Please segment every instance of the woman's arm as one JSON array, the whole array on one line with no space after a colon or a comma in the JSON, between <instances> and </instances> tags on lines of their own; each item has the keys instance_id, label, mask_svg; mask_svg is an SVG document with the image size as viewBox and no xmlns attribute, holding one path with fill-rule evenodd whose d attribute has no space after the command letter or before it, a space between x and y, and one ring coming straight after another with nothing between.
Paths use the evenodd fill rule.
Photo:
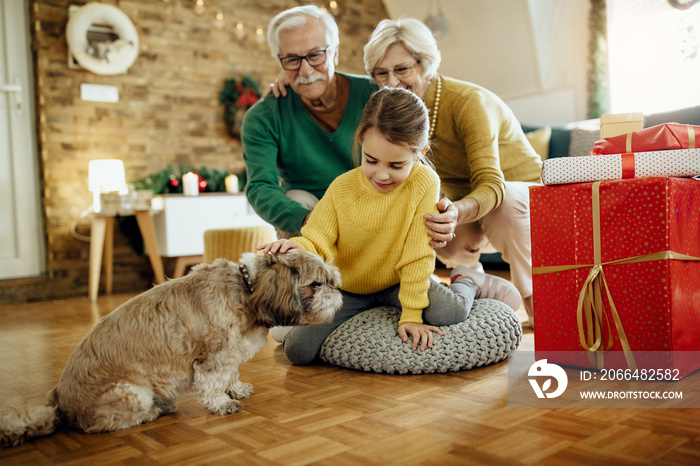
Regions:
<instances>
[{"instance_id":1,"label":"woman's arm","mask_svg":"<svg viewBox=\"0 0 700 466\"><path fill-rule=\"evenodd\" d=\"M439 215L426 216L426 225L429 230L428 234L432 239L431 246L436 249L444 247L453 237L456 225L474 222L500 205L505 192L505 181L500 168L499 137L502 111L490 94L481 90L469 90L461 94L455 104L451 117L459 137L463 140L464 152L468 156L466 162L472 175L472 191L469 196L452 202L448 199L442 199L438 204Z\"/></svg>"},{"instance_id":2,"label":"woman's arm","mask_svg":"<svg viewBox=\"0 0 700 466\"><path fill-rule=\"evenodd\" d=\"M457 225L465 223L471 223L476 219L479 209L478 201L468 197L466 197L453 203L447 198L442 199L437 203L438 214L425 214L425 224L428 229L428 234L431 238L430 245L435 249L440 249L446 246L448 242L454 238L454 232Z\"/></svg>"},{"instance_id":3,"label":"woman's arm","mask_svg":"<svg viewBox=\"0 0 700 466\"><path fill-rule=\"evenodd\" d=\"M470 175L471 190L467 198L460 200L471 199L476 205L474 217L468 215L471 210L466 204L460 207L460 224L472 222L490 213L501 204L505 195L505 179L501 169L500 148L502 125L506 117L497 97L493 94L483 89L466 90L460 95L459 104L454 106L452 118L458 137L462 142Z\"/></svg>"}]
</instances>

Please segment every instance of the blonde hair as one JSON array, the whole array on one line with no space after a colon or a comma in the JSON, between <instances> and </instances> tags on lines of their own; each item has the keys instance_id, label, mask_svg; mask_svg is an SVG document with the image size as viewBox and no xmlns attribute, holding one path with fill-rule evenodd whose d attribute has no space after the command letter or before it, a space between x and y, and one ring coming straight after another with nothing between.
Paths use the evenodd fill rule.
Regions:
<instances>
[{"instance_id":1,"label":"blonde hair","mask_svg":"<svg viewBox=\"0 0 700 466\"><path fill-rule=\"evenodd\" d=\"M402 144L407 145L410 149L420 152L429 145L429 115L428 110L423 101L412 92L403 88L392 88L386 87L378 90L370 98L364 108L362 116L355 134L353 152L355 164L360 165L360 147L367 131L373 128L377 129L387 141L398 145Z\"/></svg>"},{"instance_id":2,"label":"blonde hair","mask_svg":"<svg viewBox=\"0 0 700 466\"><path fill-rule=\"evenodd\" d=\"M267 36L268 44L274 57L278 58L280 46L279 41L279 34L280 30L296 29L304 25L309 21L313 19L320 20L325 28L327 44L329 48L336 48L339 43L339 31L334 19L331 14L314 5L305 5L288 9L280 13L269 21Z\"/></svg>"},{"instance_id":3,"label":"blonde hair","mask_svg":"<svg viewBox=\"0 0 700 466\"><path fill-rule=\"evenodd\" d=\"M382 20L373 31L368 42L364 48L364 62L366 72L371 76L377 65L383 58L390 46L401 41L413 56L422 66L426 77L432 77L437 73L441 60L441 55L438 49L436 41L431 31L419 20L412 18L401 18L394 20Z\"/></svg>"}]
</instances>

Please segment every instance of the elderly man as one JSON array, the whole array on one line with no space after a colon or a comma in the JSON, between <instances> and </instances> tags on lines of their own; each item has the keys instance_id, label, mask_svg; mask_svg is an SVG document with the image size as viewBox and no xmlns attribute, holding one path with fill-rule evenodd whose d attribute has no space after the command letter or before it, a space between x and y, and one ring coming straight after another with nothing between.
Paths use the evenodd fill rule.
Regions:
<instances>
[{"instance_id":1,"label":"elderly man","mask_svg":"<svg viewBox=\"0 0 700 466\"><path fill-rule=\"evenodd\" d=\"M337 72L339 36L337 26L332 16L315 6L307 5L283 11L271 20L268 27L268 42L273 55L278 59L291 88L285 98L268 97L260 101L246 113L242 129L242 138L248 181L246 192L247 198L257 213L281 232L298 235L310 211L323 195L334 178L355 167L352 160L353 136L366 102L377 87L369 78Z\"/></svg>"}]
</instances>

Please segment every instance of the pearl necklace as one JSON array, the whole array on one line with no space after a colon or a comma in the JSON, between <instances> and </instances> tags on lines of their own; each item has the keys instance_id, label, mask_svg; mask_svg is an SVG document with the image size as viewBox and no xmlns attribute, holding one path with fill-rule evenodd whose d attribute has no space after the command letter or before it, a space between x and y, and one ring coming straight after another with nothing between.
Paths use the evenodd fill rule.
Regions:
<instances>
[{"instance_id":1,"label":"pearl necklace","mask_svg":"<svg viewBox=\"0 0 700 466\"><path fill-rule=\"evenodd\" d=\"M434 106L431 113L431 117L429 133L429 141L433 141L433 135L435 130L437 119L438 110L440 101L441 93L441 79L440 75L437 75L437 86L435 99Z\"/></svg>"}]
</instances>

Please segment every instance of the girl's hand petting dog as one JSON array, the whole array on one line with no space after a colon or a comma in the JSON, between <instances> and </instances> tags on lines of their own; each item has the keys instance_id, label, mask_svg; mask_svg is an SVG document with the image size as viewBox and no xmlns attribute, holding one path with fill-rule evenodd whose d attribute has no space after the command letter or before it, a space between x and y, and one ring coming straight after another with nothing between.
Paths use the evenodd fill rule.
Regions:
<instances>
[{"instance_id":1,"label":"girl's hand petting dog","mask_svg":"<svg viewBox=\"0 0 700 466\"><path fill-rule=\"evenodd\" d=\"M412 350L416 350L419 342L421 343L420 349L423 351L427 348L432 348L433 344L433 332L443 336L443 332L437 327L418 323L407 322L398 327L398 332L400 337L405 344L408 340L409 333L413 338Z\"/></svg>"},{"instance_id":2,"label":"girl's hand petting dog","mask_svg":"<svg viewBox=\"0 0 700 466\"><path fill-rule=\"evenodd\" d=\"M281 254L285 253L290 250L295 249L301 249L300 245L290 240L286 239L282 239L269 243L263 244L256 247L256 250L259 250L266 254Z\"/></svg>"}]
</instances>

